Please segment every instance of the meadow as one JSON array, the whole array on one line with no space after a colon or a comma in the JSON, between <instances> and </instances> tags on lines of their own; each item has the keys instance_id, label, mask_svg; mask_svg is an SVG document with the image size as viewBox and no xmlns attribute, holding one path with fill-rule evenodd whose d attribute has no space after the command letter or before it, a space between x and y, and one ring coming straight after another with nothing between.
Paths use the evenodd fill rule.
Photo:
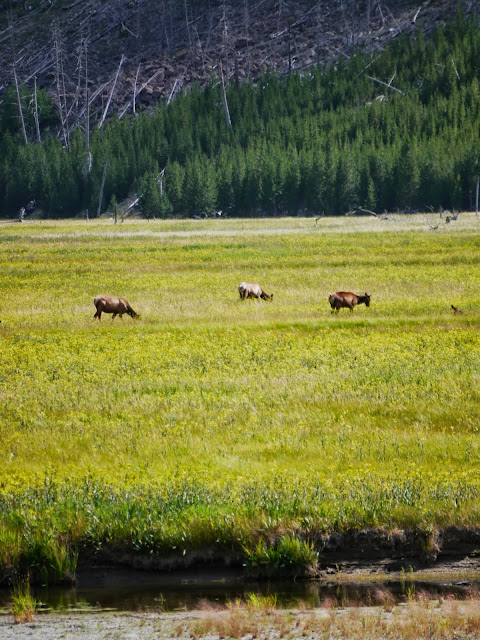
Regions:
<instances>
[{"instance_id":1,"label":"meadow","mask_svg":"<svg viewBox=\"0 0 480 640\"><path fill-rule=\"evenodd\" d=\"M0 567L3 574L32 567L46 579L57 579L74 572L77 557L106 548L159 557L188 554L208 547L240 555L248 565L303 563L311 567L319 556L316 541L321 532L372 527L417 529L427 533L449 525L480 526L480 219L464 212L456 222L431 231L423 216L398 217L388 221L366 218L169 221L38 222L0 225ZM94 321L93 297L101 293L125 296L141 318ZM334 289L372 294L371 306L331 315L327 297ZM239 300L237 286L242 280L258 281L274 301ZM458 305L465 313L454 317L450 305Z\"/></svg>"}]
</instances>

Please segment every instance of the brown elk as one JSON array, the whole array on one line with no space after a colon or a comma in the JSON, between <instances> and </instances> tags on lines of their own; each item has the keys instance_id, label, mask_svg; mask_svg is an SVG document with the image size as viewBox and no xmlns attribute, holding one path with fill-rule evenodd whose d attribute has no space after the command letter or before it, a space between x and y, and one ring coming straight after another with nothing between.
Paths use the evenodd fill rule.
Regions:
<instances>
[{"instance_id":1,"label":"brown elk","mask_svg":"<svg viewBox=\"0 0 480 640\"><path fill-rule=\"evenodd\" d=\"M113 313L112 320L113 321L117 314L122 318L123 314L129 314L133 319L140 316L136 313L125 298L101 295L94 298L94 304L97 310L93 318L98 318L100 322L102 313Z\"/></svg>"},{"instance_id":2,"label":"brown elk","mask_svg":"<svg viewBox=\"0 0 480 640\"><path fill-rule=\"evenodd\" d=\"M458 315L463 314L463 311L453 305L451 305L451 307L453 311L454 315Z\"/></svg>"},{"instance_id":3,"label":"brown elk","mask_svg":"<svg viewBox=\"0 0 480 640\"><path fill-rule=\"evenodd\" d=\"M332 314L335 310L338 313L341 307L349 308L352 313L356 305L364 303L369 308L371 296L366 293L363 295L357 295L351 292L346 292L340 291L330 294L328 300L332 309Z\"/></svg>"},{"instance_id":4,"label":"brown elk","mask_svg":"<svg viewBox=\"0 0 480 640\"><path fill-rule=\"evenodd\" d=\"M273 300L273 294L268 295L268 294L264 292L258 283L242 282L238 287L239 293L242 300L249 298L261 298L265 300Z\"/></svg>"}]
</instances>

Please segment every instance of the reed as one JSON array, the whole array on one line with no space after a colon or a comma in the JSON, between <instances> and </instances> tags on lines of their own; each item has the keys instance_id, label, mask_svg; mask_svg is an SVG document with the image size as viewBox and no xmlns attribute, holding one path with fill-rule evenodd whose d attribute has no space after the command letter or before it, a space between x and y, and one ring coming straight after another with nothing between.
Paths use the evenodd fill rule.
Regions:
<instances>
[{"instance_id":1,"label":"reed","mask_svg":"<svg viewBox=\"0 0 480 640\"><path fill-rule=\"evenodd\" d=\"M15 623L19 624L24 623L31 622L34 618L37 603L31 592L29 580L28 576L23 579L17 580L12 589L11 594L12 605L11 606L11 613L13 614Z\"/></svg>"}]
</instances>

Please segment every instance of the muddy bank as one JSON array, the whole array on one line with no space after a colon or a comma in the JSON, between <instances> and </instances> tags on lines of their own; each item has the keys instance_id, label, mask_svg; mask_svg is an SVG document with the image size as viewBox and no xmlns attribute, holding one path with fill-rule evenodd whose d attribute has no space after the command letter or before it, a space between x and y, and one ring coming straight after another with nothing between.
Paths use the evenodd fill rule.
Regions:
<instances>
[{"instance_id":1,"label":"muddy bank","mask_svg":"<svg viewBox=\"0 0 480 640\"><path fill-rule=\"evenodd\" d=\"M432 531L371 529L356 531L321 533L314 536L314 544L319 553L318 578L333 572L346 575L357 573L366 575L379 572L394 573L408 570L436 572L458 570L480 571L480 528L448 527ZM162 555L137 553L127 548L111 547L104 545L101 550L80 553L78 568L82 573L95 566L127 567L137 570L164 572L172 572L205 567L241 568L244 573L261 577L261 573L245 566L245 559L242 553L218 546ZM311 534L304 536L311 539Z\"/></svg>"},{"instance_id":2,"label":"muddy bank","mask_svg":"<svg viewBox=\"0 0 480 640\"><path fill-rule=\"evenodd\" d=\"M371 529L356 531L318 533L315 537L309 532L296 534L314 542L315 548L319 552L317 568L290 566L286 569L279 567L249 567L241 551L219 545L159 555L134 551L126 545L104 545L99 549L79 548L76 575L68 575L60 584L88 583L90 574L97 580L103 570L106 576L110 570L122 570L131 575L136 574L136 580L142 582L139 577L143 573L166 577L167 581L188 579L188 575L204 575L215 570L228 578L232 576L237 580L247 579L266 580L288 579L345 580L383 576L394 581L407 573L435 578L442 574L447 576L480 575L480 528L450 527L432 531ZM33 568L27 568L31 585L45 584L45 577ZM0 592L9 588L13 574L5 569L0 574ZM272 533L271 543L275 544L275 537Z\"/></svg>"},{"instance_id":3,"label":"muddy bank","mask_svg":"<svg viewBox=\"0 0 480 640\"><path fill-rule=\"evenodd\" d=\"M102 640L113 638L155 640L166 638L206 638L213 640L223 637L301 638L308 637L314 640L327 637L358 638L365 637L366 625L370 625L372 639L390 637L398 630L397 637L416 637L418 623L426 624L424 637L451 639L458 637L480 637L480 603L478 599L480 580L480 530L450 527L430 534L408 531L365 530L321 535L315 542L321 550L319 575L312 581L284 581L283 586L292 593L299 584L315 595L314 599L298 598L305 605L301 609L298 604L279 611L266 604L270 595L280 593L277 583L271 583L270 590L255 589L246 579L240 556L217 549L206 549L170 557L146 557L123 550L108 548L82 555L77 575L78 596L82 588L121 592L128 584L137 595L127 614L127 607L117 606L117 612L106 611L109 605L92 598L69 605L65 613L36 613L33 622L15 625L11 614L0 615L0 639L5 640L48 640L52 638ZM196 582L204 586L213 583L238 585L241 605L227 606L227 601L236 602L236 596L222 601L218 597L208 598L201 589L195 590L192 611L185 601L179 600L177 606L181 611L170 611L164 595L180 588L189 589ZM146 605L139 595L151 588L155 594L151 605ZM253 607L248 597L256 593L258 604ZM392 587L395 583L403 588L396 593ZM410 627L413 635L401 635ZM276 606L283 603L275 595ZM470 608L468 613L462 613L462 607Z\"/></svg>"}]
</instances>

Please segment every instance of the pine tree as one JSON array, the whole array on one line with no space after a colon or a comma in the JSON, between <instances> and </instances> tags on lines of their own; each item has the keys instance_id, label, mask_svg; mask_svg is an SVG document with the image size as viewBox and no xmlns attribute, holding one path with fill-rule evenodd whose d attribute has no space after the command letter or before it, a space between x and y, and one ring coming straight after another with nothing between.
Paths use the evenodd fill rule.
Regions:
<instances>
[{"instance_id":1,"label":"pine tree","mask_svg":"<svg viewBox=\"0 0 480 640\"><path fill-rule=\"evenodd\" d=\"M140 206L142 213L148 218L155 218L161 214L161 205L157 177L153 172L147 172L142 178L140 184L140 191L141 195Z\"/></svg>"}]
</instances>

